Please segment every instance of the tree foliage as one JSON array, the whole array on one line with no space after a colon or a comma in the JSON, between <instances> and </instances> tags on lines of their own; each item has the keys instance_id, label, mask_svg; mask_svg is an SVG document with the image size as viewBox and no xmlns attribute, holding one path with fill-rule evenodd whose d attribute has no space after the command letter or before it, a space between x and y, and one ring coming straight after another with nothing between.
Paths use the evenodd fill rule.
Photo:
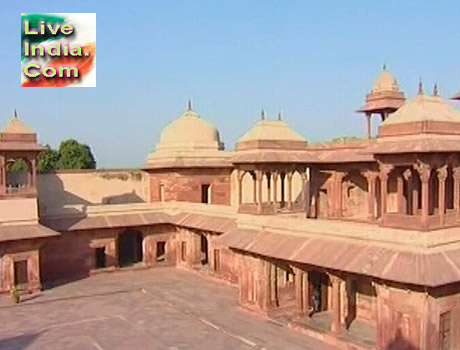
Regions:
<instances>
[{"instance_id":1,"label":"tree foliage","mask_svg":"<svg viewBox=\"0 0 460 350\"><path fill-rule=\"evenodd\" d=\"M45 173L53 171L57 169L57 164L59 157L59 153L48 145L45 145L46 149L39 154L38 158L37 171L41 173Z\"/></svg>"},{"instance_id":2,"label":"tree foliage","mask_svg":"<svg viewBox=\"0 0 460 350\"><path fill-rule=\"evenodd\" d=\"M58 152L57 169L95 169L96 165L95 159L89 146L85 144L80 143L74 139L70 139L65 141L61 142Z\"/></svg>"},{"instance_id":3,"label":"tree foliage","mask_svg":"<svg viewBox=\"0 0 460 350\"><path fill-rule=\"evenodd\" d=\"M14 172L22 172L27 170L28 169L27 164L25 160L21 158L17 159L9 166L9 171Z\"/></svg>"},{"instance_id":4,"label":"tree foliage","mask_svg":"<svg viewBox=\"0 0 460 350\"><path fill-rule=\"evenodd\" d=\"M90 147L73 139L62 141L58 150L53 149L48 145L46 145L44 150L39 154L37 162L37 171L41 173L45 173L63 169L96 169L96 162ZM14 172L20 172L27 171L28 167L26 161L21 158L17 158L9 167L9 171Z\"/></svg>"}]
</instances>

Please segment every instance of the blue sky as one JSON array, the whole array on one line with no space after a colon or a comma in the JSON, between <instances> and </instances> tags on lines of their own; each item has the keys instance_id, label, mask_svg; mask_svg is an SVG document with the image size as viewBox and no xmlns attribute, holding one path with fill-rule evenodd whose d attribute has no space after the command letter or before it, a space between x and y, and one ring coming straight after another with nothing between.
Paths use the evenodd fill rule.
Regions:
<instances>
[{"instance_id":1,"label":"blue sky","mask_svg":"<svg viewBox=\"0 0 460 350\"><path fill-rule=\"evenodd\" d=\"M227 148L232 148L236 140L259 118L261 107L273 118L281 109L287 122L310 141L319 141L346 135L363 136L365 119L356 113L384 62L395 75L407 97L416 94L418 78L422 77L426 89L431 92L434 81L438 81L442 95L448 97L460 90L460 5L459 1L327 1L235 0L229 1L155 0L11 1L1 0L0 8L0 124L5 124L16 107L26 122L39 133L40 142L57 146L61 140L71 137L90 144L100 167L128 167L141 165L158 140L162 128L184 111L188 97L192 96L195 110L218 127ZM20 12L49 13L97 12L97 88L20 88L20 16Z\"/></svg>"}]
</instances>

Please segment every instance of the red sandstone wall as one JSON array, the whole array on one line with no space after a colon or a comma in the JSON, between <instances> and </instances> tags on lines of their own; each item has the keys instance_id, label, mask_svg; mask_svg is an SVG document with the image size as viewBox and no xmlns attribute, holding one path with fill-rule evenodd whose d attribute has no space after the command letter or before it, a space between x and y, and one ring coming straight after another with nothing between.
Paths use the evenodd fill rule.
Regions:
<instances>
[{"instance_id":1,"label":"red sandstone wall","mask_svg":"<svg viewBox=\"0 0 460 350\"><path fill-rule=\"evenodd\" d=\"M172 170L169 172L156 173L151 173L150 182L151 202L160 201L160 184L164 185L165 201L176 201L201 202L201 184L211 184L211 200L212 204L231 205L231 194L230 169L186 169L184 170Z\"/></svg>"},{"instance_id":2,"label":"red sandstone wall","mask_svg":"<svg viewBox=\"0 0 460 350\"><path fill-rule=\"evenodd\" d=\"M88 232L67 232L49 242L42 248L41 255L41 269L42 281L46 282L60 280L64 280L82 277L89 275L89 272L92 267L92 251L90 247L90 242L91 234Z\"/></svg>"}]
</instances>

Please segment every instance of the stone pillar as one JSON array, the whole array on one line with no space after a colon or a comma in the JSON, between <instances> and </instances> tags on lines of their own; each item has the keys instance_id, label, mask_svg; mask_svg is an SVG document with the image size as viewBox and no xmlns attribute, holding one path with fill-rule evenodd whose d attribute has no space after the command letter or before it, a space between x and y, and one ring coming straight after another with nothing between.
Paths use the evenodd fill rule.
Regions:
<instances>
[{"instance_id":1,"label":"stone pillar","mask_svg":"<svg viewBox=\"0 0 460 350\"><path fill-rule=\"evenodd\" d=\"M296 303L296 313L300 315L302 312L303 305L302 296L302 287L303 289L302 282L302 277L301 270L297 268L293 268L294 276L295 297Z\"/></svg>"},{"instance_id":2,"label":"stone pillar","mask_svg":"<svg viewBox=\"0 0 460 350\"><path fill-rule=\"evenodd\" d=\"M454 208L456 215L456 219L459 220L460 218L460 166L458 166L453 168L453 194Z\"/></svg>"},{"instance_id":3,"label":"stone pillar","mask_svg":"<svg viewBox=\"0 0 460 350\"><path fill-rule=\"evenodd\" d=\"M308 211L309 210L306 217L312 218L316 218L317 216L317 206L318 188L319 176L320 174L317 168L313 167L310 167L309 186Z\"/></svg>"},{"instance_id":4,"label":"stone pillar","mask_svg":"<svg viewBox=\"0 0 460 350\"><path fill-rule=\"evenodd\" d=\"M254 172L252 175L251 173L253 180L253 204L257 204L257 180L256 175Z\"/></svg>"},{"instance_id":5,"label":"stone pillar","mask_svg":"<svg viewBox=\"0 0 460 350\"><path fill-rule=\"evenodd\" d=\"M409 215L413 215L414 214L413 203L413 188L412 173L410 169L406 169L402 175L407 184L407 199L405 204L404 212Z\"/></svg>"},{"instance_id":6,"label":"stone pillar","mask_svg":"<svg viewBox=\"0 0 460 350\"><path fill-rule=\"evenodd\" d=\"M278 188L277 188L279 173L276 171L275 170L272 174L273 182L273 201L274 211L276 212L278 208L278 203L277 199L278 195Z\"/></svg>"},{"instance_id":7,"label":"stone pillar","mask_svg":"<svg viewBox=\"0 0 460 350\"><path fill-rule=\"evenodd\" d=\"M418 172L420 176L421 186L421 196L422 194L421 203L421 224L425 229L428 225L429 207L429 183L431 171L431 165L424 163L418 163L415 167Z\"/></svg>"},{"instance_id":8,"label":"stone pillar","mask_svg":"<svg viewBox=\"0 0 460 350\"><path fill-rule=\"evenodd\" d=\"M334 188L335 186L334 195L334 201L336 204L334 212L334 216L337 217L342 217L343 215L343 188L342 183L343 179L345 176L345 174L341 172L336 172L334 178Z\"/></svg>"},{"instance_id":9,"label":"stone pillar","mask_svg":"<svg viewBox=\"0 0 460 350\"><path fill-rule=\"evenodd\" d=\"M278 306L278 296L277 277L277 268L275 264L271 264L270 282L270 286L271 304L274 306Z\"/></svg>"},{"instance_id":10,"label":"stone pillar","mask_svg":"<svg viewBox=\"0 0 460 350\"><path fill-rule=\"evenodd\" d=\"M375 212L376 188L376 180L378 176L378 173L373 171L367 171L362 173L362 175L366 178L367 182L367 216L369 221L375 221L376 217Z\"/></svg>"},{"instance_id":11,"label":"stone pillar","mask_svg":"<svg viewBox=\"0 0 460 350\"><path fill-rule=\"evenodd\" d=\"M32 187L35 188L36 188L37 168L36 165L36 160L35 158L31 160L32 174Z\"/></svg>"},{"instance_id":12,"label":"stone pillar","mask_svg":"<svg viewBox=\"0 0 460 350\"><path fill-rule=\"evenodd\" d=\"M305 296L308 295L308 275L305 274L304 271L298 268L294 268L295 280L295 296L297 308L297 314L301 317L308 315L309 311L308 298ZM305 282L305 277L307 279Z\"/></svg>"},{"instance_id":13,"label":"stone pillar","mask_svg":"<svg viewBox=\"0 0 460 350\"><path fill-rule=\"evenodd\" d=\"M388 187L388 181L389 175L391 171L394 167L392 165L388 164L382 164L381 162L380 166L380 170L381 190L381 212L382 218L387 212L387 207Z\"/></svg>"},{"instance_id":14,"label":"stone pillar","mask_svg":"<svg viewBox=\"0 0 460 350\"><path fill-rule=\"evenodd\" d=\"M371 113L366 113L366 126L367 136L369 140L371 137L372 130L371 121Z\"/></svg>"},{"instance_id":15,"label":"stone pillar","mask_svg":"<svg viewBox=\"0 0 460 350\"><path fill-rule=\"evenodd\" d=\"M400 175L398 176L397 177L397 209L398 213L404 213L403 209L404 197L404 180L402 176Z\"/></svg>"},{"instance_id":16,"label":"stone pillar","mask_svg":"<svg viewBox=\"0 0 460 350\"><path fill-rule=\"evenodd\" d=\"M302 281L303 289L303 314L309 316L310 314L310 291L309 274L307 271L303 271L303 277Z\"/></svg>"},{"instance_id":17,"label":"stone pillar","mask_svg":"<svg viewBox=\"0 0 460 350\"><path fill-rule=\"evenodd\" d=\"M291 171L289 172L288 172L286 177L287 177L288 195L288 209L291 210L292 210L293 205L292 196L292 184L293 172Z\"/></svg>"},{"instance_id":18,"label":"stone pillar","mask_svg":"<svg viewBox=\"0 0 460 350\"><path fill-rule=\"evenodd\" d=\"M331 275L330 277L332 284L332 309L333 317L331 327L332 332L342 332L341 302L341 279L337 276Z\"/></svg>"},{"instance_id":19,"label":"stone pillar","mask_svg":"<svg viewBox=\"0 0 460 350\"><path fill-rule=\"evenodd\" d=\"M444 225L445 217L445 201L446 181L448 173L447 169L447 165L445 165L437 169L438 185L438 194L438 210L440 221L440 225L442 226Z\"/></svg>"},{"instance_id":20,"label":"stone pillar","mask_svg":"<svg viewBox=\"0 0 460 350\"><path fill-rule=\"evenodd\" d=\"M243 179L245 172L241 170L238 170L237 178L238 184L238 202L240 206L243 202Z\"/></svg>"},{"instance_id":21,"label":"stone pillar","mask_svg":"<svg viewBox=\"0 0 460 350\"><path fill-rule=\"evenodd\" d=\"M3 194L6 187L6 164L5 158L4 156L0 156L0 194Z\"/></svg>"},{"instance_id":22,"label":"stone pillar","mask_svg":"<svg viewBox=\"0 0 460 350\"><path fill-rule=\"evenodd\" d=\"M286 175L285 173L281 173L280 175L281 191L280 196L281 194L281 204L283 208L285 205L285 183Z\"/></svg>"},{"instance_id":23,"label":"stone pillar","mask_svg":"<svg viewBox=\"0 0 460 350\"><path fill-rule=\"evenodd\" d=\"M307 175L304 170L300 173L301 174L302 184L302 190L301 194L302 202L302 209L306 212L308 212L308 207L309 207L308 203L307 198L309 198L309 189L307 189Z\"/></svg>"},{"instance_id":24,"label":"stone pillar","mask_svg":"<svg viewBox=\"0 0 460 350\"><path fill-rule=\"evenodd\" d=\"M256 174L257 190L258 194L257 199L257 213L260 214L262 213L263 207L262 208L263 200L262 185L264 173L260 170L256 170Z\"/></svg>"},{"instance_id":25,"label":"stone pillar","mask_svg":"<svg viewBox=\"0 0 460 350\"><path fill-rule=\"evenodd\" d=\"M271 194L272 183L271 178L271 173L266 173L265 175L267 179L267 203L271 204L272 203Z\"/></svg>"},{"instance_id":26,"label":"stone pillar","mask_svg":"<svg viewBox=\"0 0 460 350\"><path fill-rule=\"evenodd\" d=\"M272 304L271 289L271 265L272 265L269 261L261 260L261 261L263 268L263 275L262 273L263 279L263 290L264 288L263 295L263 311L267 311L271 308Z\"/></svg>"}]
</instances>

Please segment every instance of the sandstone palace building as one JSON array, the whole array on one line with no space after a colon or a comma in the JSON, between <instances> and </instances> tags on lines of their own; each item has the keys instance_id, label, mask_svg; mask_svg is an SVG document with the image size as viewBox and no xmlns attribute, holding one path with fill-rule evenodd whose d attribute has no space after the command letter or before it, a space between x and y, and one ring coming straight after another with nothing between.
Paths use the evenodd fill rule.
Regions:
<instances>
[{"instance_id":1,"label":"sandstone palace building","mask_svg":"<svg viewBox=\"0 0 460 350\"><path fill-rule=\"evenodd\" d=\"M123 268L154 268L172 266L191 270L237 286L242 307L323 340L340 349L456 350L460 348L460 112L451 101L442 98L436 88L428 93L421 85L414 99L407 99L391 73L384 68L359 110L367 130L367 138L312 144L295 131L281 117L271 118L264 115L238 140L233 151L225 150L217 129L193 110L190 103L183 114L164 128L156 147L141 169L78 171L37 174L37 157L42 149L35 133L24 124L21 118L14 116L0 134L0 291L8 292L12 286L35 292L54 284ZM9 166L15 159L25 159L28 173L10 173ZM372 123L378 123L378 135L372 135ZM451 99L460 101L460 92Z\"/></svg>"}]
</instances>

